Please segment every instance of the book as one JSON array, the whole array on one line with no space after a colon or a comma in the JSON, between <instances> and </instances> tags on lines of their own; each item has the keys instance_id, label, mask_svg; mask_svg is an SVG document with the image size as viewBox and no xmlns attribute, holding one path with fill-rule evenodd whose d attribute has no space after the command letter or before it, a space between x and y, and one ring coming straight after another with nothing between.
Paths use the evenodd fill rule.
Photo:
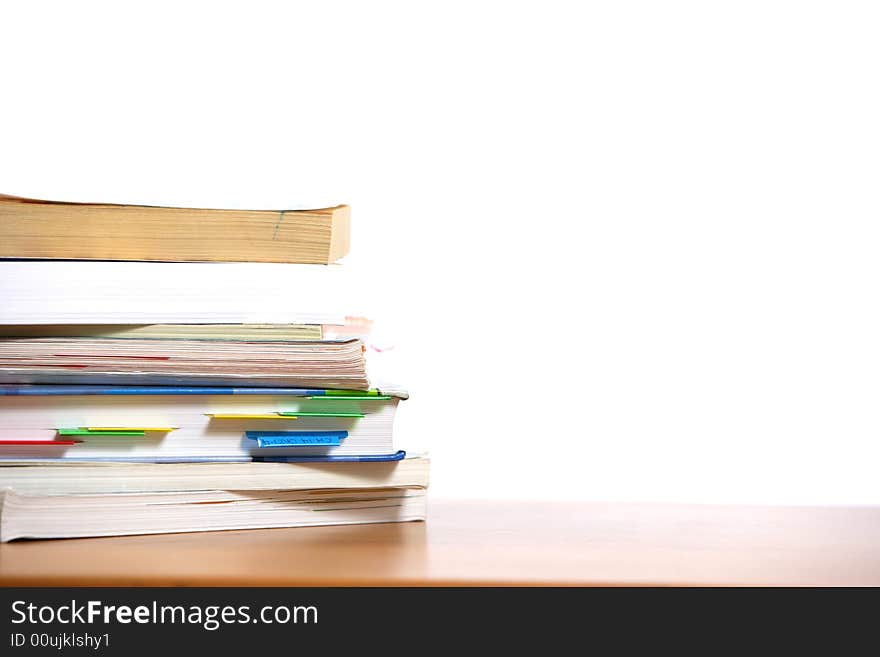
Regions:
<instances>
[{"instance_id":1,"label":"book","mask_svg":"<svg viewBox=\"0 0 880 657\"><path fill-rule=\"evenodd\" d=\"M338 266L328 266L264 263L185 263L66 261L0 261L0 325L61 325L228 324L250 324L346 326L361 317L370 317L372 296L378 288L390 285L391 281L371 280L366 273L359 274Z\"/></svg>"},{"instance_id":2,"label":"book","mask_svg":"<svg viewBox=\"0 0 880 657\"><path fill-rule=\"evenodd\" d=\"M223 490L147 493L119 493L100 495L31 495L10 491L0 492L0 543L25 538L62 538L284 527L397 522L424 520L426 515L425 491L421 488L389 488L385 489L303 490Z\"/></svg>"},{"instance_id":3,"label":"book","mask_svg":"<svg viewBox=\"0 0 880 657\"><path fill-rule=\"evenodd\" d=\"M36 325L13 325L0 325L0 338L119 338L123 339L136 338L161 339L275 341L323 340L323 325L294 324L87 324L78 325L64 324Z\"/></svg>"},{"instance_id":4,"label":"book","mask_svg":"<svg viewBox=\"0 0 880 657\"><path fill-rule=\"evenodd\" d=\"M236 261L329 264L347 254L350 241L350 208L344 205L312 210L233 210L180 208L94 203L71 203L30 199L0 194L0 258L169 261Z\"/></svg>"},{"instance_id":5,"label":"book","mask_svg":"<svg viewBox=\"0 0 880 657\"><path fill-rule=\"evenodd\" d=\"M264 462L145 463L86 462L66 461L52 463L31 462L26 465L3 463L0 467L0 490L10 489L20 494L56 495L161 492L215 490L301 490L357 488L428 487L429 459L425 456L409 456L400 460L381 462L310 462L304 463Z\"/></svg>"},{"instance_id":6,"label":"book","mask_svg":"<svg viewBox=\"0 0 880 657\"><path fill-rule=\"evenodd\" d=\"M402 394L386 395L377 390L362 391L288 388L175 387L24 385L0 385L0 462L77 460L153 461L174 462L197 460L250 460L254 458L360 456L394 454L393 423Z\"/></svg>"},{"instance_id":7,"label":"book","mask_svg":"<svg viewBox=\"0 0 880 657\"><path fill-rule=\"evenodd\" d=\"M365 390L369 389L363 344L360 340L330 341L275 341L126 339L102 338L0 338L0 383L47 383L187 385L236 385L335 388Z\"/></svg>"},{"instance_id":8,"label":"book","mask_svg":"<svg viewBox=\"0 0 880 657\"><path fill-rule=\"evenodd\" d=\"M115 338L126 339L137 338L181 340L295 341L318 341L325 340L366 339L369 335L372 322L366 319L349 317L342 325L300 324L74 324L0 324L0 338Z\"/></svg>"}]
</instances>

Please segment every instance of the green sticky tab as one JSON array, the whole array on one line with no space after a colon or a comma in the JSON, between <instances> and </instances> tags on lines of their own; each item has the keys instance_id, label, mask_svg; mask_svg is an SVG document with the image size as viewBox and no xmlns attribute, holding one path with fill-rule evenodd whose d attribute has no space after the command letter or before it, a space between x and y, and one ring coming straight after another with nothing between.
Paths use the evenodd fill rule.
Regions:
<instances>
[{"instance_id":1,"label":"green sticky tab","mask_svg":"<svg viewBox=\"0 0 880 657\"><path fill-rule=\"evenodd\" d=\"M145 436L145 431L123 431L117 430L105 431L101 431L78 428L62 428L57 429L57 433L62 436Z\"/></svg>"},{"instance_id":2,"label":"green sticky tab","mask_svg":"<svg viewBox=\"0 0 880 657\"><path fill-rule=\"evenodd\" d=\"M364 413L354 412L303 412L299 411L293 412L279 412L278 415L283 416L314 417L348 418L360 418L365 416Z\"/></svg>"},{"instance_id":3,"label":"green sticky tab","mask_svg":"<svg viewBox=\"0 0 880 657\"><path fill-rule=\"evenodd\" d=\"M372 401L389 400L393 398L391 396L379 395L369 395L363 394L357 395L353 394L345 395L324 396L309 396L305 399L316 400L334 401L353 400Z\"/></svg>"},{"instance_id":4,"label":"green sticky tab","mask_svg":"<svg viewBox=\"0 0 880 657\"><path fill-rule=\"evenodd\" d=\"M381 397L377 389L373 389L365 391L332 389L324 390L326 397L344 397L349 398L353 397L357 398L368 397Z\"/></svg>"}]
</instances>

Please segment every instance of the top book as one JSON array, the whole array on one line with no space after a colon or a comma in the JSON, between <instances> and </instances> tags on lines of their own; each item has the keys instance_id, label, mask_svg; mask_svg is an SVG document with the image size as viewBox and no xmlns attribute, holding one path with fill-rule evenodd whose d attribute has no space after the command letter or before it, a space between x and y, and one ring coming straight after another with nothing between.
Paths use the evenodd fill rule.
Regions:
<instances>
[{"instance_id":1,"label":"top book","mask_svg":"<svg viewBox=\"0 0 880 657\"><path fill-rule=\"evenodd\" d=\"M231 261L327 264L334 262L348 253L350 241L350 207L343 205L324 209L283 211L198 209L89 203L72 203L36 200L0 194L0 258L167 261Z\"/></svg>"}]
</instances>

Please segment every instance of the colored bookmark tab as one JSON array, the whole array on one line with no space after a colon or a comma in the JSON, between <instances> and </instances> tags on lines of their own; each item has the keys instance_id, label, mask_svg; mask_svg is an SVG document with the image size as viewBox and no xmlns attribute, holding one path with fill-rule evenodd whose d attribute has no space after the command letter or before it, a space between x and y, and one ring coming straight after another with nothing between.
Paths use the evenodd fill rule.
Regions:
<instances>
[{"instance_id":1,"label":"colored bookmark tab","mask_svg":"<svg viewBox=\"0 0 880 657\"><path fill-rule=\"evenodd\" d=\"M215 419L277 419L296 420L296 414L291 415L276 413L207 413L206 415Z\"/></svg>"},{"instance_id":2,"label":"colored bookmark tab","mask_svg":"<svg viewBox=\"0 0 880 657\"><path fill-rule=\"evenodd\" d=\"M294 412L284 412L282 411L277 414L286 417L294 417L298 416L305 417L317 417L340 418L360 418L365 417L365 413L355 412L304 412L300 411Z\"/></svg>"},{"instance_id":3,"label":"colored bookmark tab","mask_svg":"<svg viewBox=\"0 0 880 657\"><path fill-rule=\"evenodd\" d=\"M377 397L382 396L377 388L364 391L355 390L327 389L322 396L331 397L340 397L338 396L346 397L354 395L360 397Z\"/></svg>"},{"instance_id":4,"label":"colored bookmark tab","mask_svg":"<svg viewBox=\"0 0 880 657\"><path fill-rule=\"evenodd\" d=\"M347 431L325 432L275 432L249 431L245 433L248 438L256 440L259 447L303 447L326 446L339 446L348 435Z\"/></svg>"},{"instance_id":5,"label":"colored bookmark tab","mask_svg":"<svg viewBox=\"0 0 880 657\"><path fill-rule=\"evenodd\" d=\"M56 430L58 434L64 436L137 436L141 437L145 436L144 430L128 430L130 429L100 431L87 428L60 428Z\"/></svg>"},{"instance_id":6,"label":"colored bookmark tab","mask_svg":"<svg viewBox=\"0 0 880 657\"><path fill-rule=\"evenodd\" d=\"M392 399L391 396L384 395L354 394L342 395L309 396L305 398L311 400L334 401L354 400L371 401L379 401Z\"/></svg>"},{"instance_id":7,"label":"colored bookmark tab","mask_svg":"<svg viewBox=\"0 0 880 657\"><path fill-rule=\"evenodd\" d=\"M107 433L123 431L128 432L136 431L139 432L170 432L179 428L177 427L93 427L85 427L86 430L94 432Z\"/></svg>"},{"instance_id":8,"label":"colored bookmark tab","mask_svg":"<svg viewBox=\"0 0 880 657\"><path fill-rule=\"evenodd\" d=\"M50 441L44 440L0 440L0 446L43 446L47 447L66 446L74 445L83 442L78 440L54 440Z\"/></svg>"}]
</instances>

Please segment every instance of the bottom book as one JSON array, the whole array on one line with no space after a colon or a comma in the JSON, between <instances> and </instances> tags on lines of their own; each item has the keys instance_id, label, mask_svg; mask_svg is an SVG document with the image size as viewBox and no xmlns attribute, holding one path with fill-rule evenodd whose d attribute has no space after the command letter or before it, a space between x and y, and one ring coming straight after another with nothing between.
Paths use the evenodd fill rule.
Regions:
<instances>
[{"instance_id":1,"label":"bottom book","mask_svg":"<svg viewBox=\"0 0 880 657\"><path fill-rule=\"evenodd\" d=\"M308 526L417 521L426 518L425 488L291 490L216 490L185 492L48 495L21 494L10 491L0 492L0 543L18 539L64 538Z\"/></svg>"}]
</instances>

